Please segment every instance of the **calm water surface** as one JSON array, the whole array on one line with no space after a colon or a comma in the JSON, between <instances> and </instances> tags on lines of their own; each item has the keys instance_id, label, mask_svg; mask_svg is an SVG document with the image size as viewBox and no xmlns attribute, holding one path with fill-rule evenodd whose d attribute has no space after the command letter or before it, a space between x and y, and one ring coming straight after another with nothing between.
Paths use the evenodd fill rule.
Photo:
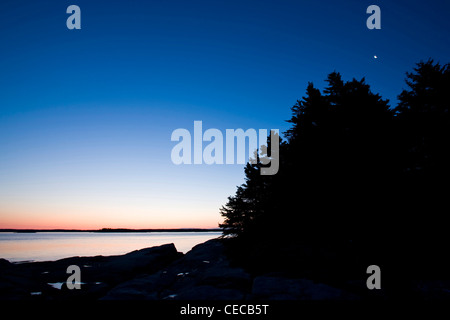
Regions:
<instances>
[{"instance_id":1,"label":"calm water surface","mask_svg":"<svg viewBox=\"0 0 450 320\"><path fill-rule=\"evenodd\" d=\"M185 253L194 246L210 239L219 237L222 232L186 232L130 233L107 233L85 232L52 232L20 233L6 232L0 234L0 257L8 260L12 262L27 261L42 261L55 260L72 256L118 255L123 254L139 249L170 243L174 243L178 251Z\"/></svg>"}]
</instances>

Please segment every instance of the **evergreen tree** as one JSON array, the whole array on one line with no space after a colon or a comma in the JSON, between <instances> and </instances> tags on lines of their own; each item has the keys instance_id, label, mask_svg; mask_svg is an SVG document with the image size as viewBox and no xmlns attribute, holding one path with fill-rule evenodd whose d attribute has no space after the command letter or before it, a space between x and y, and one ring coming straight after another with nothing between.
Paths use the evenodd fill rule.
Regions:
<instances>
[{"instance_id":1,"label":"evergreen tree","mask_svg":"<svg viewBox=\"0 0 450 320\"><path fill-rule=\"evenodd\" d=\"M408 87L398 97L400 101L395 109L396 115L397 145L399 150L397 158L399 179L396 185L396 200L393 206L400 216L396 224L398 238L405 239L398 249L401 253L398 262L416 266L413 270L421 270L410 278L425 277L433 278L446 277L450 266L445 253L448 249L447 223L449 210L448 197L450 190L449 182L450 174L449 166L450 160L450 116L449 112L450 102L450 64L441 65L431 60L418 63L414 71L406 74L406 83Z\"/></svg>"},{"instance_id":2,"label":"evergreen tree","mask_svg":"<svg viewBox=\"0 0 450 320\"><path fill-rule=\"evenodd\" d=\"M380 174L387 165L385 152L393 113L385 100L370 91L370 87L362 80L343 81L339 73L334 72L327 77L328 85L323 94L309 82L305 97L292 107L293 116L289 121L293 125L285 134L289 141L280 147L280 172L274 176L260 176L258 166L247 165L246 170L246 181L221 212L225 219L222 225L226 234L242 234L245 230L233 227L235 225L246 226L247 230L264 233L268 231L283 234L287 230L301 230L302 235L309 236L313 233L323 236L324 232L336 231L340 233L354 226L357 219L366 208L362 200L374 196L371 189L381 178ZM251 210L243 214L240 210L245 206L252 206ZM258 228L253 228L258 222ZM241 202L236 198L242 198Z\"/></svg>"},{"instance_id":3,"label":"evergreen tree","mask_svg":"<svg viewBox=\"0 0 450 320\"><path fill-rule=\"evenodd\" d=\"M292 107L291 128L285 132L287 140L280 145L280 170L275 176L260 176L261 163L245 167L245 182L221 210L224 220L222 227L225 235L237 235L240 240L237 250L241 252L241 260L272 271L278 268L295 270L297 274L319 278L350 279L375 262L382 266L389 291L396 293L414 292L417 281L432 274L442 278L450 266L444 257L448 243L446 232L438 229L445 224L448 211L449 177L450 117L449 112L450 66L437 64L431 61L418 63L413 73L407 73L406 82L409 88L400 94L398 106L393 110L380 95L372 93L364 79L344 81L339 73L333 72L326 78L327 86L322 92L309 82L304 97Z\"/></svg>"}]
</instances>

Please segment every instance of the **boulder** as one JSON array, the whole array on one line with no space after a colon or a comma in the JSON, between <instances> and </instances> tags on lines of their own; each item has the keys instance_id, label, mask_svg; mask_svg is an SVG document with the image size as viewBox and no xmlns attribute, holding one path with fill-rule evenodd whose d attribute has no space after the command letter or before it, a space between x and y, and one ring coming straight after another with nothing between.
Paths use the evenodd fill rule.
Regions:
<instances>
[{"instance_id":1,"label":"boulder","mask_svg":"<svg viewBox=\"0 0 450 320\"><path fill-rule=\"evenodd\" d=\"M250 292L252 281L251 276L242 269L231 267L227 258L224 252L224 245L222 241L215 239L196 246L182 258L174 262L162 270L152 275L136 278L121 284L109 291L102 299L108 300L127 299L141 299L150 300L157 299L194 300L211 299L215 300L228 299L232 300L241 299Z\"/></svg>"},{"instance_id":2,"label":"boulder","mask_svg":"<svg viewBox=\"0 0 450 320\"><path fill-rule=\"evenodd\" d=\"M7 260L2 258L0 258L0 259L0 269L8 268L9 267L13 265Z\"/></svg>"},{"instance_id":3,"label":"boulder","mask_svg":"<svg viewBox=\"0 0 450 320\"><path fill-rule=\"evenodd\" d=\"M259 276L254 279L252 290L252 299L271 300L338 300L351 298L353 296L344 291L321 283L316 283L311 280L305 279L297 279L272 276Z\"/></svg>"},{"instance_id":4,"label":"boulder","mask_svg":"<svg viewBox=\"0 0 450 320\"><path fill-rule=\"evenodd\" d=\"M201 285L199 286L189 287L174 294L162 298L164 299L183 300L243 300L245 296L244 292L240 290L236 289L232 289L222 288L216 286L206 285Z\"/></svg>"},{"instance_id":5,"label":"boulder","mask_svg":"<svg viewBox=\"0 0 450 320\"><path fill-rule=\"evenodd\" d=\"M172 243L160 246L137 250L123 255L111 256L77 257L72 257L53 261L11 264L5 260L0 263L4 266L0 275L0 298L29 299L32 292L41 292L39 299L66 300L71 299L94 300L103 296L114 287L139 275L155 273L184 255L178 252ZM65 282L69 276L66 271L69 265L76 265L80 267L82 290L70 290L65 287ZM49 283L62 283L61 288L53 288Z\"/></svg>"}]
</instances>

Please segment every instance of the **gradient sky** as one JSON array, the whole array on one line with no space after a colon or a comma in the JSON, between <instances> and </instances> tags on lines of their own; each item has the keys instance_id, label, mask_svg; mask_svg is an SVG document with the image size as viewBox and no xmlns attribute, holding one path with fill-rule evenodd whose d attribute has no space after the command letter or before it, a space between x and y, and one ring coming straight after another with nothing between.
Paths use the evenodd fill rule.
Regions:
<instances>
[{"instance_id":1,"label":"gradient sky","mask_svg":"<svg viewBox=\"0 0 450 320\"><path fill-rule=\"evenodd\" d=\"M315 1L173 1L169 0L127 1L3 1L0 5L0 228L88 228L116 227L139 228L215 227L221 220L219 208L243 181L243 165L173 165L170 156L175 143L170 140L171 132L179 127L192 131L194 120L203 120L203 128L234 129L287 129L291 106L304 95L308 80L323 89L325 76L335 70L341 72L345 80L365 77L374 92L378 92L395 106L397 96L404 87L404 75L419 61L431 57L443 63L449 62L450 52L450 1L335 1L331 0ZM381 7L381 30L368 30L366 9L371 3ZM81 30L68 30L66 8L74 3L81 8Z\"/></svg>"}]
</instances>

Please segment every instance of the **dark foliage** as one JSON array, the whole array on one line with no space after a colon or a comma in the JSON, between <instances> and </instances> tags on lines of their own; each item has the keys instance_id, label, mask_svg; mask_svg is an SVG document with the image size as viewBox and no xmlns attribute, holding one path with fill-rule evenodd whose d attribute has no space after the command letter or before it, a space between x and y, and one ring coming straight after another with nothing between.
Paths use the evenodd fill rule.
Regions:
<instances>
[{"instance_id":1,"label":"dark foliage","mask_svg":"<svg viewBox=\"0 0 450 320\"><path fill-rule=\"evenodd\" d=\"M275 176L260 176L261 164L248 164L245 169L245 182L220 210L225 222L220 225L226 235L235 235L237 244L234 253L239 262L246 264L256 272L274 271L278 270L335 281L346 281L356 277L366 278L365 269L369 264L379 264L386 272L387 286L394 292L400 288L407 291L411 283L420 279L445 277L447 243L445 222L448 214L449 176L449 147L450 65L441 65L430 60L418 63L413 73L407 73L407 89L400 94L398 107L392 108L380 95L372 93L364 79L344 82L338 72L332 72L327 79L327 86L322 92L309 83L305 96L292 107L291 127L285 134L287 140L280 145L280 170Z\"/></svg>"}]
</instances>

